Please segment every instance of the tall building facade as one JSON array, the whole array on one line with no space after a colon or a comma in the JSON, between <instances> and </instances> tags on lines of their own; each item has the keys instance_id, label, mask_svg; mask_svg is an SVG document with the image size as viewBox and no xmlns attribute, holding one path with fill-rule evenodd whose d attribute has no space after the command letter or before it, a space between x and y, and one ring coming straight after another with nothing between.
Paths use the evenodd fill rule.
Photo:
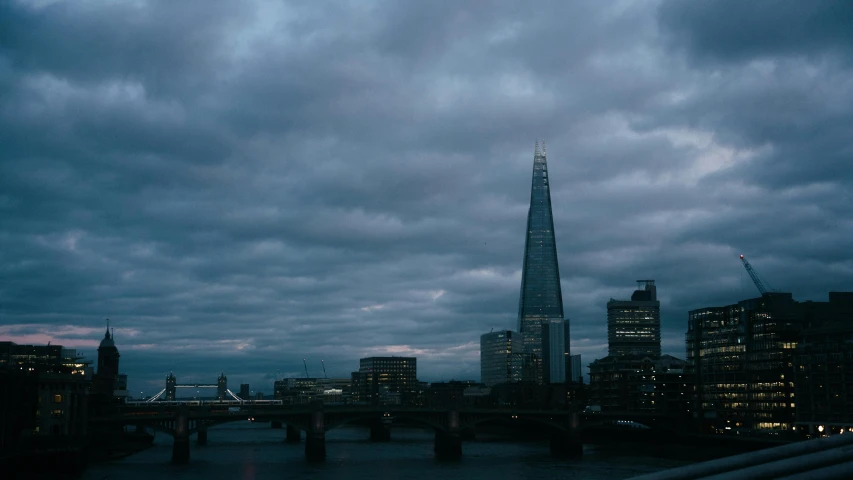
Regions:
<instances>
[{"instance_id":1,"label":"tall building facade","mask_svg":"<svg viewBox=\"0 0 853 480\"><path fill-rule=\"evenodd\" d=\"M657 299L654 280L638 280L638 289L633 294L630 301L612 299L607 303L608 321L608 356L639 355L649 355L659 357L661 353L660 312L660 303Z\"/></svg>"},{"instance_id":2,"label":"tall building facade","mask_svg":"<svg viewBox=\"0 0 853 480\"><path fill-rule=\"evenodd\" d=\"M369 357L360 359L359 371L352 373L353 400L360 403L381 404L398 404L409 405L415 403L421 386L417 380L417 361L415 357Z\"/></svg>"},{"instance_id":3,"label":"tall building facade","mask_svg":"<svg viewBox=\"0 0 853 480\"><path fill-rule=\"evenodd\" d=\"M511 383L517 383L527 379L525 374L530 366L530 356L524 352L523 334L508 330L481 334L480 346L481 382L489 387L500 384Z\"/></svg>"},{"instance_id":4,"label":"tall building facade","mask_svg":"<svg viewBox=\"0 0 853 480\"><path fill-rule=\"evenodd\" d=\"M552 370L545 370L545 359L558 355L562 358L565 354L566 347L564 337L550 338L548 343L544 342L545 329L552 330L551 324L563 321L564 316L549 185L545 147L540 148L538 142L535 147L530 202L528 214L518 318L518 331L524 335L525 350L533 356L535 379L537 383L549 383L553 377L555 381L562 375L565 379L565 362L547 361Z\"/></svg>"},{"instance_id":5,"label":"tall building facade","mask_svg":"<svg viewBox=\"0 0 853 480\"><path fill-rule=\"evenodd\" d=\"M568 381L575 383L583 383L582 370L581 357L580 353L575 355L570 355L569 366L567 370L568 374Z\"/></svg>"},{"instance_id":6,"label":"tall building facade","mask_svg":"<svg viewBox=\"0 0 853 480\"><path fill-rule=\"evenodd\" d=\"M565 383L567 375L567 363L566 353L567 349L565 328L568 326L564 320L557 318L553 318L543 323L542 327L543 341L543 349L542 368L545 376L544 383Z\"/></svg>"},{"instance_id":7,"label":"tall building facade","mask_svg":"<svg viewBox=\"0 0 853 480\"><path fill-rule=\"evenodd\" d=\"M740 301L736 304L720 307L710 307L690 311L686 338L688 366L696 381L695 408L696 416L706 429L741 428L761 430L793 430L797 413L812 413L818 397L826 389L837 387L839 393L844 391L844 382L839 374L838 365L834 365L833 375L825 375L831 357L825 354L829 350L840 353L844 329L832 331L837 324L832 318L843 318L842 325L850 320L838 313L849 308L850 294L836 293L830 295L830 302L796 302L790 293L770 292L759 297ZM820 406L828 411L840 412L839 404ZM804 419L818 417L805 414Z\"/></svg>"},{"instance_id":8,"label":"tall building facade","mask_svg":"<svg viewBox=\"0 0 853 480\"><path fill-rule=\"evenodd\" d=\"M829 292L829 303L811 302L805 304L803 333L795 351L794 361L796 420L796 427L812 434L826 433L835 434L853 428L853 356L853 292Z\"/></svg>"}]
</instances>

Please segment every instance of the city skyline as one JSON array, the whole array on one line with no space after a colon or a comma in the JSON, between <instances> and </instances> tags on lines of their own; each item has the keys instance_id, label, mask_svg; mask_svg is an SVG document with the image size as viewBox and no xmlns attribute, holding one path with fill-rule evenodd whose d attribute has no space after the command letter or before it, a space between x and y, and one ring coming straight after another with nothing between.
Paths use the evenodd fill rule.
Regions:
<instances>
[{"instance_id":1,"label":"city skyline","mask_svg":"<svg viewBox=\"0 0 853 480\"><path fill-rule=\"evenodd\" d=\"M684 359L688 311L759 296L737 256L744 254L768 283L800 300L825 301L827 291L853 291L849 125L853 124L853 53L848 23L852 6L844 3L694 2L544 3L534 8L506 2L486 6L433 2L413 5L353 2L329 12L316 5L256 2L239 6L227 3L184 4L18 1L0 3L0 84L6 94L0 98L0 340L72 347L93 358L109 317L131 392L158 392L170 370L182 381L214 381L223 370L233 384L271 385L276 376L303 376L303 357L315 377L324 362L330 377L347 376L364 356L415 356L423 380L478 379L480 337L486 331L516 328L525 220L530 198L530 150L536 138L546 138L565 315L571 319L572 352L583 355L584 365L607 354L607 299L627 297L635 278L654 278L660 293L662 352Z\"/></svg>"}]
</instances>

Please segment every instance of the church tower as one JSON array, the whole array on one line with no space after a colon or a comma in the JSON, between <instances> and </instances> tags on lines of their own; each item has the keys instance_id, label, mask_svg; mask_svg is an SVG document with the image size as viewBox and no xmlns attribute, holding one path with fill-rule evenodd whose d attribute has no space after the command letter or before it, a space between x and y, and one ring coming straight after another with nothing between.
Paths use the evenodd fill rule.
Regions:
<instances>
[{"instance_id":1,"label":"church tower","mask_svg":"<svg viewBox=\"0 0 853 480\"><path fill-rule=\"evenodd\" d=\"M117 384L119 373L119 353L114 341L114 334L111 333L109 326L109 320L107 320L107 327L105 335L98 348L98 361L97 366L98 390L102 393L112 396Z\"/></svg>"}]
</instances>

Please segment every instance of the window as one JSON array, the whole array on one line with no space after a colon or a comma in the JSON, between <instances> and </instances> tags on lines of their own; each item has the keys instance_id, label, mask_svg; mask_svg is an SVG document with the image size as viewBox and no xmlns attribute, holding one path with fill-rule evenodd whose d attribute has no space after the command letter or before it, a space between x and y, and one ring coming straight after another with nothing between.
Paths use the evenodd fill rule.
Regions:
<instances>
[{"instance_id":1,"label":"window","mask_svg":"<svg viewBox=\"0 0 853 480\"><path fill-rule=\"evenodd\" d=\"M63 399L62 395L60 394L54 394L53 397L53 403L62 403Z\"/></svg>"}]
</instances>

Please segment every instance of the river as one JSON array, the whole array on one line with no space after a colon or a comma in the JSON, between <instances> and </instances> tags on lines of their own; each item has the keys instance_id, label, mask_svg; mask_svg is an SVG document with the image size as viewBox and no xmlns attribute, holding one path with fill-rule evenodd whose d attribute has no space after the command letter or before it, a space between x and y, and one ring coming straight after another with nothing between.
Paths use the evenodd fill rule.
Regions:
<instances>
[{"instance_id":1,"label":"river","mask_svg":"<svg viewBox=\"0 0 853 480\"><path fill-rule=\"evenodd\" d=\"M515 441L504 438L478 435L477 439L463 442L463 459L453 461L436 460L433 451L433 434L424 430L396 428L392 430L392 441L385 443L373 443L368 440L369 431L365 428L340 428L329 431L326 437L327 459L324 463L314 464L306 462L304 456L304 438L301 444L284 444L285 430L271 429L268 424L241 422L210 428L207 446L199 446L191 439L191 459L188 465L174 465L170 464L172 443L171 437L157 432L151 448L122 459L90 466L82 475L82 480L202 480L225 479L248 480L289 479L363 479L376 480L458 478L469 480L494 480L508 478L515 480L584 479L618 479L684 465L689 461L649 456L633 452L631 448L598 448L587 444L582 458L567 460L551 458L547 441Z\"/></svg>"}]
</instances>

